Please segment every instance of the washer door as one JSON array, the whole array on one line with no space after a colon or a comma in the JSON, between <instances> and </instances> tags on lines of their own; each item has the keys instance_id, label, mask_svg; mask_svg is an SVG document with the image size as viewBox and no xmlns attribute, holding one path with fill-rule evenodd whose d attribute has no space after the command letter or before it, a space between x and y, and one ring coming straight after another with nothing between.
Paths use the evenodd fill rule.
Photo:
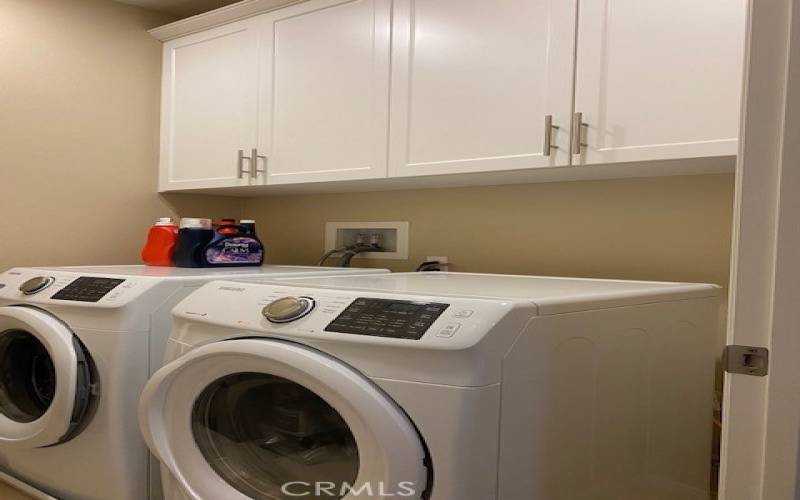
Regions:
<instances>
[{"instance_id":1,"label":"washer door","mask_svg":"<svg viewBox=\"0 0 800 500\"><path fill-rule=\"evenodd\" d=\"M403 411L367 378L343 363L316 350L290 342L260 339L241 339L214 343L200 347L156 372L144 390L139 407L140 424L147 443L189 497L196 500L225 499L285 500L299 498L363 499L390 496L420 498L427 482L424 447L416 430Z\"/></svg>"},{"instance_id":2,"label":"washer door","mask_svg":"<svg viewBox=\"0 0 800 500\"><path fill-rule=\"evenodd\" d=\"M65 325L44 311L22 306L0 306L0 445L29 448L50 446L70 439L81 426L88 413L89 402L91 395L91 372L88 361L80 343Z\"/></svg>"}]
</instances>

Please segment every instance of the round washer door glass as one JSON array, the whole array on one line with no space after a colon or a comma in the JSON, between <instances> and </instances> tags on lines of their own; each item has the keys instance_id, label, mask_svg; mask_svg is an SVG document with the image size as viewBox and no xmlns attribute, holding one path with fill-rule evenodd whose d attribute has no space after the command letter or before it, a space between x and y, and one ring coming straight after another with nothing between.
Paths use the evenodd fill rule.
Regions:
<instances>
[{"instance_id":1,"label":"round washer door glass","mask_svg":"<svg viewBox=\"0 0 800 500\"><path fill-rule=\"evenodd\" d=\"M339 499L346 495L348 485L353 485L358 474L359 456L354 436L339 413L315 393L296 383L278 376L261 373L236 373L219 379L205 389L197 400L192 415L192 431L199 449L213 469L227 482L248 497L258 500L290 499L299 497L316 497L315 488L326 484L325 498Z\"/></svg>"},{"instance_id":2,"label":"round washer door glass","mask_svg":"<svg viewBox=\"0 0 800 500\"><path fill-rule=\"evenodd\" d=\"M29 423L43 416L52 403L55 394L56 374L52 359L45 346L31 333L21 330L0 331L0 403L0 412L11 420L22 423Z\"/></svg>"}]
</instances>

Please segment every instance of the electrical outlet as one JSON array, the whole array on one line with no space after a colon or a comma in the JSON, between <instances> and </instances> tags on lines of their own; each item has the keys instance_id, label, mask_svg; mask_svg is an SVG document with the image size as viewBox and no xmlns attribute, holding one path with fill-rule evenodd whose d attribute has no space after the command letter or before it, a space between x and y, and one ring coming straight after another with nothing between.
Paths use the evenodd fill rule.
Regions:
<instances>
[{"instance_id":1,"label":"electrical outlet","mask_svg":"<svg viewBox=\"0 0 800 500\"><path fill-rule=\"evenodd\" d=\"M426 262L431 262L436 261L440 263L438 267L440 271L445 272L449 270L448 260L448 256L426 256L425 259Z\"/></svg>"},{"instance_id":2,"label":"electrical outlet","mask_svg":"<svg viewBox=\"0 0 800 500\"><path fill-rule=\"evenodd\" d=\"M409 226L408 222L326 222L325 229L325 251L361 244L368 245L376 243L383 248L384 252L367 252L359 254L354 258L385 259L404 260L408 258L408 240Z\"/></svg>"}]
</instances>

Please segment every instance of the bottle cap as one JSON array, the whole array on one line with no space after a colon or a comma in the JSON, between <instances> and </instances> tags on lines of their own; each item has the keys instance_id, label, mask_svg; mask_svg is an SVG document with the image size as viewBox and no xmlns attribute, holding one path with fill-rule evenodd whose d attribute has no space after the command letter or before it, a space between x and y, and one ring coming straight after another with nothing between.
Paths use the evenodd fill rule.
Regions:
<instances>
[{"instance_id":1,"label":"bottle cap","mask_svg":"<svg viewBox=\"0 0 800 500\"><path fill-rule=\"evenodd\" d=\"M241 221L240 219L240 224L255 224L256 221L254 220L246 219L242 219Z\"/></svg>"},{"instance_id":2,"label":"bottle cap","mask_svg":"<svg viewBox=\"0 0 800 500\"><path fill-rule=\"evenodd\" d=\"M212 223L211 219L195 218L182 218L180 222L180 228L205 229L212 229Z\"/></svg>"},{"instance_id":3,"label":"bottle cap","mask_svg":"<svg viewBox=\"0 0 800 500\"><path fill-rule=\"evenodd\" d=\"M156 222L155 225L159 226L172 225L174 224L173 219L170 217L161 217L163 218L159 218Z\"/></svg>"}]
</instances>

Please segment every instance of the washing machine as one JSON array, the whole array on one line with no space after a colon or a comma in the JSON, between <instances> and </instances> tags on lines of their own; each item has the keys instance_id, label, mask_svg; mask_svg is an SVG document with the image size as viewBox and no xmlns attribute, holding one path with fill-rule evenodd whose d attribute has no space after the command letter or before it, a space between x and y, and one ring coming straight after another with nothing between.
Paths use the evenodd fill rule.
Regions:
<instances>
[{"instance_id":1,"label":"washing machine","mask_svg":"<svg viewBox=\"0 0 800 500\"><path fill-rule=\"evenodd\" d=\"M403 498L442 500L708 500L711 455L713 379L720 289L714 285L451 273L401 273L371 276L300 278L265 284L208 283L177 305L165 364L148 382L139 404L140 427L151 450L160 461L166 497L170 500L320 499Z\"/></svg>"},{"instance_id":2,"label":"washing machine","mask_svg":"<svg viewBox=\"0 0 800 500\"><path fill-rule=\"evenodd\" d=\"M140 393L150 374L160 366L171 327L170 311L175 304L206 282L221 278L260 281L285 276L386 271L290 266L226 269L185 269L136 266L17 268L0 274L0 473L11 483L23 483L60 499L103 500L143 500L150 494L149 478L158 479L158 473L150 474L147 449L138 431L136 407ZM154 483L152 489L160 495L161 487Z\"/></svg>"}]
</instances>

